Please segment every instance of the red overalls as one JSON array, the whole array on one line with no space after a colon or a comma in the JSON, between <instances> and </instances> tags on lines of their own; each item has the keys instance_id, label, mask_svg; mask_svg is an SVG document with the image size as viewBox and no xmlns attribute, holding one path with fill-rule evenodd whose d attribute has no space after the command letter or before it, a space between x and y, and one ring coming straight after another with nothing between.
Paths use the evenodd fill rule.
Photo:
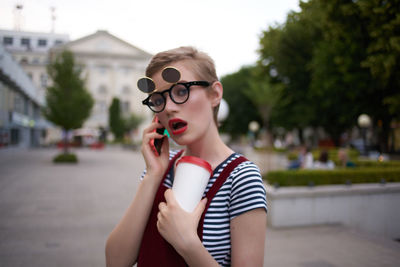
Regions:
<instances>
[{"instance_id":1,"label":"red overalls","mask_svg":"<svg viewBox=\"0 0 400 267\"><path fill-rule=\"evenodd\" d=\"M165 202L164 192L168 189L164 184L164 181L171 168L176 160L182 154L183 150L182 150L171 160L168 168L163 178L157 191L149 218L144 233L142 240L138 258L138 267L179 267L187 266L184 260L176 251L159 233L157 227L157 215L159 211L158 206L160 202ZM242 162L247 161L242 155L228 164L221 173L210 189L206 194L207 199L207 203L199 222L198 231L198 235L202 241L204 218L207 210L210 204L212 199L226 180L233 169Z\"/></svg>"}]
</instances>

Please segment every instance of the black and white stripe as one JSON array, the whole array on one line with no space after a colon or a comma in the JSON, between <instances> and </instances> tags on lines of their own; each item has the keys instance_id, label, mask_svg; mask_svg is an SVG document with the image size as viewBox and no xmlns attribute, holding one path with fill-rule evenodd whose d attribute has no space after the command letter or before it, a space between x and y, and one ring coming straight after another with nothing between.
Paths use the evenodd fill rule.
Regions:
<instances>
[{"instance_id":1,"label":"black and white stripe","mask_svg":"<svg viewBox=\"0 0 400 267\"><path fill-rule=\"evenodd\" d=\"M253 163L249 161L245 161L238 165L231 173L220 189L214 197L205 216L203 230L203 244L218 263L222 266L231 266L231 249L230 226L230 221L241 214L254 209L261 208L267 210L266 193L258 167ZM223 170L229 163L239 157L239 154L233 153L215 169L213 175L210 179L203 196L208 192ZM165 180L164 185L171 188L173 181L173 172L172 168ZM170 160L178 153L178 151L170 151Z\"/></svg>"},{"instance_id":2,"label":"black and white stripe","mask_svg":"<svg viewBox=\"0 0 400 267\"><path fill-rule=\"evenodd\" d=\"M230 226L230 220L248 211L259 208L267 210L266 193L258 167L253 163L249 161L245 161L238 165L231 173L211 202L205 216L203 228L203 244L217 262L222 266L231 266L231 249ZM203 196L208 192L223 170L228 164L240 156L239 154L233 153L215 169L210 179ZM163 184L170 189L172 187L174 171L172 167ZM176 154L180 151L170 151L170 161ZM141 177L143 180L146 170Z\"/></svg>"}]
</instances>

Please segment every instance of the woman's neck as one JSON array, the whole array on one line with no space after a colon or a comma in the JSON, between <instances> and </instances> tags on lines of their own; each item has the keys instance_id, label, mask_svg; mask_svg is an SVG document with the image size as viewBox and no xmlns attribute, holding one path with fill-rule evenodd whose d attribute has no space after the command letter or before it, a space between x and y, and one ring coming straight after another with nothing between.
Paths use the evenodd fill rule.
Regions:
<instances>
[{"instance_id":1,"label":"woman's neck","mask_svg":"<svg viewBox=\"0 0 400 267\"><path fill-rule=\"evenodd\" d=\"M221 139L217 129L216 128L208 131L206 135L199 140L187 146L185 150L184 155L196 156L205 160L210 163L213 169L219 165L223 161L233 152Z\"/></svg>"}]
</instances>

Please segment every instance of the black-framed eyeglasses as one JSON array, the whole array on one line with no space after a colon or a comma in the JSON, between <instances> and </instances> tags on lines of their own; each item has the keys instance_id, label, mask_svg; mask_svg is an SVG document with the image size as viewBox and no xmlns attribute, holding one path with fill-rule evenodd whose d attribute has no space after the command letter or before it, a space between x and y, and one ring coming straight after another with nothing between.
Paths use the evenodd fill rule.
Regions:
<instances>
[{"instance_id":1,"label":"black-framed eyeglasses","mask_svg":"<svg viewBox=\"0 0 400 267\"><path fill-rule=\"evenodd\" d=\"M182 82L173 84L169 89L161 92L156 92L151 94L144 100L142 102L143 105L147 105L153 112L158 113L163 111L165 107L166 103L166 99L165 94L168 93L170 98L173 102L177 104L181 104L185 103L188 99L190 94L190 87L195 85L200 86L206 87L210 85L210 83L206 81L192 81L190 82Z\"/></svg>"}]
</instances>

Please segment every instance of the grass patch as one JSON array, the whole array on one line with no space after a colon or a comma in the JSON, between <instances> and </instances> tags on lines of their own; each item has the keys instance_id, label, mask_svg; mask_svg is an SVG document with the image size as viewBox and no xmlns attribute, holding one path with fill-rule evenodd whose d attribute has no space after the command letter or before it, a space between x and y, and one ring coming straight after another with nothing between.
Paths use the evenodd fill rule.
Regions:
<instances>
[{"instance_id":1,"label":"grass patch","mask_svg":"<svg viewBox=\"0 0 400 267\"><path fill-rule=\"evenodd\" d=\"M76 155L72 153L66 154L62 153L64 154L60 154L54 157L53 160L54 163L78 163L78 159Z\"/></svg>"}]
</instances>

